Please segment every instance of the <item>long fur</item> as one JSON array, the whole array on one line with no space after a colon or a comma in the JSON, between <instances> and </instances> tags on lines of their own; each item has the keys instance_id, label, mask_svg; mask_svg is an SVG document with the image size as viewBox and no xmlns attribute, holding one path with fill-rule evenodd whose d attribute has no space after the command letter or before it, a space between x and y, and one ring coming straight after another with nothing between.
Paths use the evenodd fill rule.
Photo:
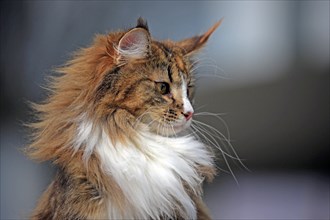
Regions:
<instances>
[{"instance_id":1,"label":"long fur","mask_svg":"<svg viewBox=\"0 0 330 220\"><path fill-rule=\"evenodd\" d=\"M156 219L163 217L170 218L176 215L176 213L185 218L192 219L196 219L196 207L181 181L185 181L185 186L196 194L201 196L201 184L205 178L201 174L197 172L197 166L211 167L213 163L212 157L202 144L190 136L167 138L144 131L138 132L138 137L136 141L128 143L124 146L120 143L113 144L108 135L102 128L88 129L88 127L93 127L91 122L86 121L81 125L86 132L78 136L79 140L85 139L85 144L89 151L92 148L96 151L100 159L103 170L110 176L120 185L124 195L127 199L124 213L114 211L115 207L109 201L109 218L114 219L122 218L127 219L145 219L149 218Z\"/></svg>"},{"instance_id":2,"label":"long fur","mask_svg":"<svg viewBox=\"0 0 330 220\"><path fill-rule=\"evenodd\" d=\"M33 104L38 120L30 125L33 131L31 144L27 149L29 156L40 161L51 160L59 169L53 181L40 199L32 215L31 219L181 219L210 219L207 209L202 201L202 184L205 178L211 181L215 173L213 156L206 146L191 135L179 133L190 125L191 119L187 117L187 113L192 114L193 110L191 103L192 97L190 90L193 86L194 77L191 73L191 54L203 47L208 38L219 24L219 22L203 35L179 42L166 41L161 43L152 39L145 21L139 19L137 27L131 29L98 36L90 47L81 50L64 66L58 69L60 76L54 77L50 86L51 92L48 99L42 104Z\"/></svg>"}]
</instances>

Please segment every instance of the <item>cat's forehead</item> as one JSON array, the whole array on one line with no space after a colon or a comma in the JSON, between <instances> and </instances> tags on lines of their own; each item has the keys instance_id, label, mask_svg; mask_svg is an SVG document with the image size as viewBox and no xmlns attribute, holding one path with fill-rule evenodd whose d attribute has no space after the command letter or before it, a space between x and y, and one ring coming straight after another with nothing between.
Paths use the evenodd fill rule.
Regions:
<instances>
[{"instance_id":1,"label":"cat's forehead","mask_svg":"<svg viewBox=\"0 0 330 220\"><path fill-rule=\"evenodd\" d=\"M151 48L153 56L154 55L158 56L160 59L165 60L173 58L179 58L184 59L184 50L171 41L165 41L161 42L157 41L152 41Z\"/></svg>"},{"instance_id":2,"label":"cat's forehead","mask_svg":"<svg viewBox=\"0 0 330 220\"><path fill-rule=\"evenodd\" d=\"M152 54L151 65L152 65L161 69L168 73L169 77L171 80L180 81L181 77L188 78L190 77L189 71L190 65L189 59L187 59L184 55L184 50L179 47L169 42L153 42L151 46Z\"/></svg>"}]
</instances>

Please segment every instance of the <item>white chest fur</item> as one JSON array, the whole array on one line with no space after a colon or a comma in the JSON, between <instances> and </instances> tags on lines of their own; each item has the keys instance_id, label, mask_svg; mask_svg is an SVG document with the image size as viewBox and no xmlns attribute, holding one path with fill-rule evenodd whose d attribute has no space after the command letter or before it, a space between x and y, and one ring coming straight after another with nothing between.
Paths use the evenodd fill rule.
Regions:
<instances>
[{"instance_id":1,"label":"white chest fur","mask_svg":"<svg viewBox=\"0 0 330 220\"><path fill-rule=\"evenodd\" d=\"M139 144L128 144L124 146L120 143L113 144L110 140L108 135L101 129L97 129L99 134L97 134L99 140L95 141L95 134L87 139L85 139L87 146L91 147L90 139L94 148L101 160L103 170L113 177L121 188L127 200L127 208L124 214L119 212L109 202L109 218L113 218L130 219L134 218L145 219L157 219L160 217L168 217L172 216L177 212L189 219L196 219L196 209L194 204L189 196L183 187L182 180L192 189L198 189L203 180L201 176L196 172L197 165L212 166L213 161L210 155L203 145L191 136L167 138L146 132L139 134ZM80 138L78 133L78 139Z\"/></svg>"}]
</instances>

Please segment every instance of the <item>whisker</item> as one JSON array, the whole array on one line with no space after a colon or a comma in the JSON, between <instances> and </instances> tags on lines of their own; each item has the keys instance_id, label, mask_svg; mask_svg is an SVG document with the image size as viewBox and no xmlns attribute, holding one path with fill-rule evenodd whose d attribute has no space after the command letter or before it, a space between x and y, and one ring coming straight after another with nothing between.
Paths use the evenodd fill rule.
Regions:
<instances>
[{"instance_id":1,"label":"whisker","mask_svg":"<svg viewBox=\"0 0 330 220\"><path fill-rule=\"evenodd\" d=\"M196 108L195 109L196 112L201 109L207 106L206 105L205 103L204 105L202 105ZM198 114L199 113L194 113L194 115Z\"/></svg>"},{"instance_id":2,"label":"whisker","mask_svg":"<svg viewBox=\"0 0 330 220\"><path fill-rule=\"evenodd\" d=\"M204 54L201 54L205 56L203 57L201 56L194 60L195 61L191 64L192 68L190 70L191 72L195 72L198 69L202 67L209 67L213 69L212 71L210 70L205 70L201 71L201 73L198 72L194 74L196 75L203 74L200 76L206 76L205 73L207 71L212 73L213 74L208 76L216 77L224 79L231 79L231 77L228 77L228 74L226 74L225 70L218 66L216 61L212 58L209 57ZM223 75L220 75L219 72L223 73Z\"/></svg>"},{"instance_id":3,"label":"whisker","mask_svg":"<svg viewBox=\"0 0 330 220\"><path fill-rule=\"evenodd\" d=\"M150 110L157 107L154 106L149 107L147 110L146 110L138 117L136 119L134 123L134 127L135 126L139 123L140 123L140 122L145 115L151 113L151 111Z\"/></svg>"},{"instance_id":4,"label":"whisker","mask_svg":"<svg viewBox=\"0 0 330 220\"><path fill-rule=\"evenodd\" d=\"M228 156L228 154L224 152L221 148L222 147L217 147L218 150L220 150L222 156L229 171L232 176L237 184L238 184L238 181L228 161L226 156ZM218 144L215 145L218 146Z\"/></svg>"},{"instance_id":5,"label":"whisker","mask_svg":"<svg viewBox=\"0 0 330 220\"><path fill-rule=\"evenodd\" d=\"M219 116L227 115L227 113L220 113L204 112L199 112L194 114L196 116L213 116L215 117L222 122L225 127L227 135L227 138L230 143L231 138L229 137L231 136L230 133L228 124L225 122L226 121Z\"/></svg>"},{"instance_id":6,"label":"whisker","mask_svg":"<svg viewBox=\"0 0 330 220\"><path fill-rule=\"evenodd\" d=\"M159 122L158 121L157 132L157 137L159 135L160 131L160 127L161 123Z\"/></svg>"},{"instance_id":7,"label":"whisker","mask_svg":"<svg viewBox=\"0 0 330 220\"><path fill-rule=\"evenodd\" d=\"M172 124L170 124L172 130L175 137L177 137L177 135Z\"/></svg>"},{"instance_id":8,"label":"whisker","mask_svg":"<svg viewBox=\"0 0 330 220\"><path fill-rule=\"evenodd\" d=\"M203 137L209 140L210 143L214 145L213 146L217 147L217 148L221 153L226 155L228 157L234 160L241 160L238 158L234 157L226 152L222 149L219 143L218 144L214 136L205 129L201 127L199 127L200 132L201 131L203 131L206 133L202 135L204 136ZM213 140L211 140L204 135L206 134ZM195 124L197 128L198 128L197 124Z\"/></svg>"},{"instance_id":9,"label":"whisker","mask_svg":"<svg viewBox=\"0 0 330 220\"><path fill-rule=\"evenodd\" d=\"M146 125L148 127L158 119L154 119Z\"/></svg>"},{"instance_id":10,"label":"whisker","mask_svg":"<svg viewBox=\"0 0 330 220\"><path fill-rule=\"evenodd\" d=\"M205 140L206 139L205 141L209 142L209 139L206 137L205 136L197 127L197 126L192 124L191 126L193 130L194 129L196 131L196 135L198 133L203 136L204 136ZM218 169L228 174L232 174L231 172L221 168L217 166L217 170ZM224 155L221 156L224 157L225 162L227 165L228 168L229 164L226 159ZM213 151L212 147L211 150ZM197 138L200 139L200 138L201 137Z\"/></svg>"},{"instance_id":11,"label":"whisker","mask_svg":"<svg viewBox=\"0 0 330 220\"><path fill-rule=\"evenodd\" d=\"M228 144L223 146L227 146L228 145L234 154L236 159L241 165L243 167L248 171L250 171L242 161L238 155L236 151L229 140L219 131L215 128L214 127L202 122L195 120L194 121L195 123L199 123L199 124L204 126L211 130L212 131L216 133L215 138L216 138L221 141L225 140L224 141ZM220 137L217 136L220 135ZM223 138L220 138L221 137Z\"/></svg>"}]
</instances>

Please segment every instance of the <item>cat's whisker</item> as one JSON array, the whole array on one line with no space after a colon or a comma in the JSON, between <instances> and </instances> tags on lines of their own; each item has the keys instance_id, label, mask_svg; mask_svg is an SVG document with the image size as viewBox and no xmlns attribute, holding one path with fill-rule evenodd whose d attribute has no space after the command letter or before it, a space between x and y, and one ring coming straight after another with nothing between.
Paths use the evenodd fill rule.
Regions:
<instances>
[{"instance_id":1,"label":"cat's whisker","mask_svg":"<svg viewBox=\"0 0 330 220\"><path fill-rule=\"evenodd\" d=\"M197 65L204 63L204 61L208 59L209 58L205 57L203 58L195 58L195 60L191 63L191 67L193 68Z\"/></svg>"},{"instance_id":2,"label":"cat's whisker","mask_svg":"<svg viewBox=\"0 0 330 220\"><path fill-rule=\"evenodd\" d=\"M195 119L194 122L195 123L199 125L207 134L215 138L220 141L223 145L225 148L226 144L231 145L230 141L219 131L213 127L211 126L208 127L208 125L202 122ZM208 129L210 130L207 130Z\"/></svg>"},{"instance_id":3,"label":"cat's whisker","mask_svg":"<svg viewBox=\"0 0 330 220\"><path fill-rule=\"evenodd\" d=\"M197 135L199 140L200 140L200 136L199 138L198 133L203 136L205 135L197 128L197 126L192 124L192 126L191 124L193 131L194 129ZM230 174L234 174L229 171L221 168L217 166L217 170L218 169L224 172L225 173ZM227 163L226 161L227 161L225 157L224 159L228 167L229 165L228 161ZM205 141L209 142L208 138L207 137ZM213 151L212 148L211 150ZM224 157L223 154L222 156Z\"/></svg>"},{"instance_id":4,"label":"cat's whisker","mask_svg":"<svg viewBox=\"0 0 330 220\"><path fill-rule=\"evenodd\" d=\"M201 71L197 73L195 73L196 79L197 80L199 80L204 77L213 77L221 79L230 80L233 78L229 77L220 74L215 70L219 67L215 66L210 66L210 65L208 66L199 66L192 70L194 73L197 69L202 68L204 68L203 71ZM216 69L213 70L210 70L206 68L212 67Z\"/></svg>"},{"instance_id":5,"label":"cat's whisker","mask_svg":"<svg viewBox=\"0 0 330 220\"><path fill-rule=\"evenodd\" d=\"M146 125L147 129L148 128L158 119L154 119L147 124Z\"/></svg>"},{"instance_id":6,"label":"cat's whisker","mask_svg":"<svg viewBox=\"0 0 330 220\"><path fill-rule=\"evenodd\" d=\"M160 124L158 121L157 132L156 131L157 136L159 136L159 132Z\"/></svg>"},{"instance_id":7,"label":"cat's whisker","mask_svg":"<svg viewBox=\"0 0 330 220\"><path fill-rule=\"evenodd\" d=\"M166 137L169 138L170 134L169 129L167 127L166 128L164 124L164 129L166 133Z\"/></svg>"},{"instance_id":8,"label":"cat's whisker","mask_svg":"<svg viewBox=\"0 0 330 220\"><path fill-rule=\"evenodd\" d=\"M227 138L229 142L231 141L229 127L227 123L225 122L226 121L219 116L227 115L227 113L220 113L204 112L198 112L194 114L196 115L194 116L211 116L215 117L222 122L222 123L225 127L227 135Z\"/></svg>"},{"instance_id":9,"label":"cat's whisker","mask_svg":"<svg viewBox=\"0 0 330 220\"><path fill-rule=\"evenodd\" d=\"M166 121L165 115L162 115L162 116L160 120L160 121L159 125L160 123L161 135L162 135L166 137L169 137L167 135L167 131L165 127Z\"/></svg>"},{"instance_id":10,"label":"cat's whisker","mask_svg":"<svg viewBox=\"0 0 330 220\"><path fill-rule=\"evenodd\" d=\"M174 128L172 124L170 124L172 130L175 137L177 137L177 133L176 133Z\"/></svg>"},{"instance_id":11,"label":"cat's whisker","mask_svg":"<svg viewBox=\"0 0 330 220\"><path fill-rule=\"evenodd\" d=\"M199 110L206 107L208 105L205 104L203 105L201 105L196 108L195 107L195 111L194 115L195 115L199 112L196 111L200 111Z\"/></svg>"},{"instance_id":12,"label":"cat's whisker","mask_svg":"<svg viewBox=\"0 0 330 220\"><path fill-rule=\"evenodd\" d=\"M227 160L231 155L220 147L221 136L210 128L197 122L191 123L192 134L184 132L189 125L193 110L191 103L195 81L194 72L204 66L198 63L205 61L209 69L213 69L215 74L220 68L215 68L215 62L209 59L198 58L193 61L193 54L203 47L216 28L221 24L221 19L202 35L197 35L179 42L169 41L157 41L151 36L146 21L139 18L136 26L126 30L112 32L105 35L97 35L91 45L78 51L63 67L58 69L59 76L54 77L49 84L50 94L43 104L33 106L37 115L37 122L30 125L34 133L32 142L28 148L29 152L34 159L45 161L52 161L59 166L54 182L65 182L60 188L53 184L49 186L31 217L40 219L51 218L73 219L78 216L94 219L101 217L108 219L198 219L209 216L202 200L202 183L205 178L211 179L215 175L212 171L216 168L214 150L219 149L228 167L224 172L231 173L236 180ZM67 197L67 205L53 204L52 200L56 201ZM78 200L76 196L87 198ZM203 141L211 145L206 146Z\"/></svg>"},{"instance_id":13,"label":"cat's whisker","mask_svg":"<svg viewBox=\"0 0 330 220\"><path fill-rule=\"evenodd\" d=\"M194 62L190 71L196 75L198 77L196 78L207 77L214 77L222 79L226 79L230 80L232 78L227 76L229 75L227 74L226 74L225 70L218 66L215 60L210 58L203 58L205 59L200 59ZM196 71L200 68L205 68L200 73ZM205 62L205 61L209 61L210 62ZM204 62L199 62L202 61ZM212 69L207 69L210 68Z\"/></svg>"},{"instance_id":14,"label":"cat's whisker","mask_svg":"<svg viewBox=\"0 0 330 220\"><path fill-rule=\"evenodd\" d=\"M161 125L162 130L162 134L167 138L168 138L168 134L164 124L164 120L163 123Z\"/></svg>"},{"instance_id":15,"label":"cat's whisker","mask_svg":"<svg viewBox=\"0 0 330 220\"><path fill-rule=\"evenodd\" d=\"M200 75L196 75L196 81L200 81L201 79L208 78L217 78L223 80L221 79L230 80L233 78L228 78L220 75L214 74L207 74L205 71L202 76L202 74Z\"/></svg>"},{"instance_id":16,"label":"cat's whisker","mask_svg":"<svg viewBox=\"0 0 330 220\"><path fill-rule=\"evenodd\" d=\"M211 147L213 143L210 141L210 139L205 136L203 132L201 132L200 128L195 124L192 123L193 128L197 131L196 132L200 134L204 139L204 141L206 141L207 146L210 147ZM211 148L209 149L213 151L213 148ZM200 138L199 138L200 140L202 139Z\"/></svg>"},{"instance_id":17,"label":"cat's whisker","mask_svg":"<svg viewBox=\"0 0 330 220\"><path fill-rule=\"evenodd\" d=\"M240 160L240 159L233 156L229 154L222 149L220 144L216 141L216 139L210 132L205 129L201 127L199 127L200 131L204 131L206 135L207 134L211 139L211 140L208 138L203 134L203 136L204 138L209 140L210 143L216 147L217 147L217 148L221 153L226 155L228 157L234 160ZM198 128L198 124L195 124L196 128ZM195 120L193 123L196 122ZM223 143L222 140L221 142Z\"/></svg>"},{"instance_id":18,"label":"cat's whisker","mask_svg":"<svg viewBox=\"0 0 330 220\"><path fill-rule=\"evenodd\" d=\"M238 181L228 161L226 156L227 156L231 157L220 148L222 147L217 148L219 147L216 148L219 150L220 150L222 157L223 158L226 165L230 173L234 179L237 184L238 184ZM200 135L201 133L203 136L204 137L209 140L204 134L200 131ZM196 127L198 131L198 127L196 125ZM217 146L219 145L217 144L214 145ZM209 142L213 143L212 141Z\"/></svg>"},{"instance_id":19,"label":"cat's whisker","mask_svg":"<svg viewBox=\"0 0 330 220\"><path fill-rule=\"evenodd\" d=\"M152 106L150 107L146 110L144 111L146 112L142 113L139 117L137 117L134 123L134 127L135 129L137 124L138 125L141 121L144 116L150 113L151 113L153 112L149 110L153 109L158 107Z\"/></svg>"},{"instance_id":20,"label":"cat's whisker","mask_svg":"<svg viewBox=\"0 0 330 220\"><path fill-rule=\"evenodd\" d=\"M198 120L194 119L193 123L197 124L204 130L206 130L204 131L208 133L207 134L213 137L214 137L222 143L220 144L224 144L227 143L227 139L222 137L219 137L218 134L217 134L212 130L207 130L207 128L203 127L203 125L198 124L199 122Z\"/></svg>"},{"instance_id":21,"label":"cat's whisker","mask_svg":"<svg viewBox=\"0 0 330 220\"><path fill-rule=\"evenodd\" d=\"M224 139L225 141L224 147L228 145L234 154L235 157L232 158L237 158L234 160L238 161L245 170L250 171L247 167L242 161L238 155L236 151L229 140L219 131L215 128L214 127L199 121L195 120L194 121L194 122L206 127L212 131L215 132L216 135L213 136L218 139L218 140L222 142Z\"/></svg>"},{"instance_id":22,"label":"cat's whisker","mask_svg":"<svg viewBox=\"0 0 330 220\"><path fill-rule=\"evenodd\" d=\"M202 142L202 141L197 132L196 129L195 129L193 124L191 124L189 128L190 129L190 133L186 136L193 135L197 140Z\"/></svg>"}]
</instances>

